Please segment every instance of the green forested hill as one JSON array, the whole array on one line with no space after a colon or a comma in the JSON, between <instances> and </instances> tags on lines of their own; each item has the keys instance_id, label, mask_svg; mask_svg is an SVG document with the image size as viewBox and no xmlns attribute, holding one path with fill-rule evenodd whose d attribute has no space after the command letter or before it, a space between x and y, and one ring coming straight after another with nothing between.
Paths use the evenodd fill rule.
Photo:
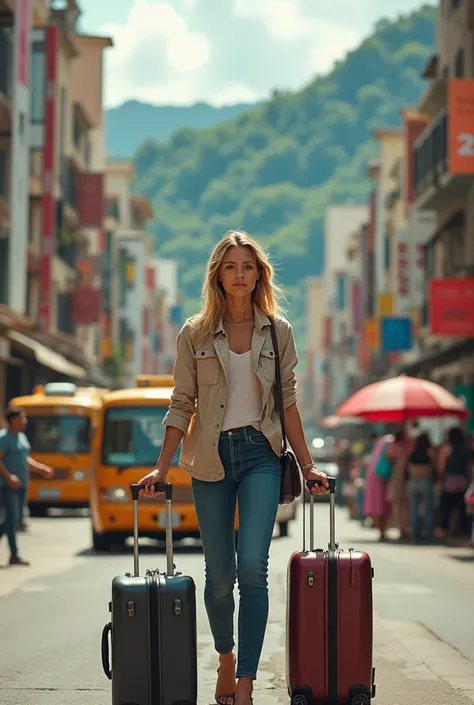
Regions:
<instances>
[{"instance_id":1,"label":"green forested hill","mask_svg":"<svg viewBox=\"0 0 474 705\"><path fill-rule=\"evenodd\" d=\"M280 92L260 107L211 129L203 130L181 129L167 142L146 141L135 155L135 190L147 194L152 200L156 215L152 228L160 256L179 260L186 315L194 313L197 308L204 263L213 244L230 228L245 228L269 246L281 282L285 287L289 303L288 314L295 326L300 346L304 347L304 277L321 273L324 264L323 237L323 216L328 203L362 203L368 194L366 161L374 156L371 135L374 128L400 124L400 108L417 102L424 87L419 73L435 45L435 9L425 5L418 11L395 22L380 21L371 36L333 68L329 75L318 78L298 93Z\"/></svg>"}]
</instances>

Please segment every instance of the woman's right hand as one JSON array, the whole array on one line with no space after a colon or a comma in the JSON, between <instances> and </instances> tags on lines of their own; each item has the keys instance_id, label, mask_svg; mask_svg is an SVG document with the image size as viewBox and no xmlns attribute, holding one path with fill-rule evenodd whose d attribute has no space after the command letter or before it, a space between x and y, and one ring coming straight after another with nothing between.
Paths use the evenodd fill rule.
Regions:
<instances>
[{"instance_id":1,"label":"woman's right hand","mask_svg":"<svg viewBox=\"0 0 474 705\"><path fill-rule=\"evenodd\" d=\"M156 492L154 488L154 484L158 483L162 483L166 481L167 470L164 471L159 468L155 468L154 470L143 477L136 483L145 486L139 490L139 495L148 498L153 498L157 496L163 492Z\"/></svg>"}]
</instances>

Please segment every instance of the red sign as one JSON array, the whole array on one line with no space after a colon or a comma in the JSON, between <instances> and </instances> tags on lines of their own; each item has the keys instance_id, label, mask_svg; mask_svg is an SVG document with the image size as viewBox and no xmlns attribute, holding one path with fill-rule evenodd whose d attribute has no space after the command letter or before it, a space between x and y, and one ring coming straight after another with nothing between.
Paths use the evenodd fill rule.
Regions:
<instances>
[{"instance_id":1,"label":"red sign","mask_svg":"<svg viewBox=\"0 0 474 705\"><path fill-rule=\"evenodd\" d=\"M28 88L29 80L30 44L30 30L32 13L31 0L18 0L15 12L15 21L18 21L18 71L17 80Z\"/></svg>"},{"instance_id":2,"label":"red sign","mask_svg":"<svg viewBox=\"0 0 474 705\"><path fill-rule=\"evenodd\" d=\"M145 267L145 277L146 287L151 290L153 290L156 288L155 283L155 276L156 272L154 267L150 267L149 266Z\"/></svg>"},{"instance_id":3,"label":"red sign","mask_svg":"<svg viewBox=\"0 0 474 705\"><path fill-rule=\"evenodd\" d=\"M398 266L397 277L398 281L397 283L398 295L401 297L406 297L410 295L410 273L409 250L408 242L399 242L397 248Z\"/></svg>"},{"instance_id":4,"label":"red sign","mask_svg":"<svg viewBox=\"0 0 474 705\"><path fill-rule=\"evenodd\" d=\"M101 320L101 291L83 284L77 286L73 293L72 310L73 319L75 324L98 324Z\"/></svg>"},{"instance_id":5,"label":"red sign","mask_svg":"<svg viewBox=\"0 0 474 705\"><path fill-rule=\"evenodd\" d=\"M331 347L332 339L332 316L325 316L323 324L323 350L327 350Z\"/></svg>"},{"instance_id":6,"label":"red sign","mask_svg":"<svg viewBox=\"0 0 474 705\"><path fill-rule=\"evenodd\" d=\"M362 293L361 288L361 282L357 280L353 280L351 287L352 290L351 295L352 317L352 331L357 334L361 331L362 321L362 301L361 297Z\"/></svg>"},{"instance_id":7,"label":"red sign","mask_svg":"<svg viewBox=\"0 0 474 705\"><path fill-rule=\"evenodd\" d=\"M60 26L52 25L46 28L45 49L46 71L45 116L43 163L42 229L41 292L39 315L39 325L45 330L49 329L52 323L51 319L52 305L51 299L52 293L51 283L52 277L52 260L55 244L56 203L53 193L55 154L56 108L56 88L57 68L60 34Z\"/></svg>"},{"instance_id":8,"label":"red sign","mask_svg":"<svg viewBox=\"0 0 474 705\"><path fill-rule=\"evenodd\" d=\"M474 337L474 278L430 279L430 330L432 335L452 337Z\"/></svg>"},{"instance_id":9,"label":"red sign","mask_svg":"<svg viewBox=\"0 0 474 705\"><path fill-rule=\"evenodd\" d=\"M469 175L474 174L474 79L468 78L449 79L449 108L448 133L449 146L448 150L449 158L449 171L453 174L460 174Z\"/></svg>"},{"instance_id":10,"label":"red sign","mask_svg":"<svg viewBox=\"0 0 474 705\"><path fill-rule=\"evenodd\" d=\"M104 219L104 178L102 173L96 173L82 172L77 174L77 212L80 225L90 227L102 228Z\"/></svg>"}]
</instances>

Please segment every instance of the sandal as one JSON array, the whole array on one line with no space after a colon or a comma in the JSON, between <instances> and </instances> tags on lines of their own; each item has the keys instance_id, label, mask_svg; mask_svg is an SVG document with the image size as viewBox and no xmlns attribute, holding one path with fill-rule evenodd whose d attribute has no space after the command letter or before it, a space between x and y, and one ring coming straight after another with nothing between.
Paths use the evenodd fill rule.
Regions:
<instances>
[{"instance_id":1,"label":"sandal","mask_svg":"<svg viewBox=\"0 0 474 705\"><path fill-rule=\"evenodd\" d=\"M235 691L234 693L228 694L221 694L215 695L215 700L217 704L218 705L234 705L235 703ZM220 672L220 667L217 670L218 676Z\"/></svg>"}]
</instances>

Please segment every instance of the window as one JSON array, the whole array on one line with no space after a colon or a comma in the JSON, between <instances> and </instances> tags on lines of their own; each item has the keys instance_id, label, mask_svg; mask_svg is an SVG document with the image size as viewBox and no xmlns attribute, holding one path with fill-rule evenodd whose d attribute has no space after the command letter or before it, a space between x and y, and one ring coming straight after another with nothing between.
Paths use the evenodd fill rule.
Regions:
<instances>
[{"instance_id":1,"label":"window","mask_svg":"<svg viewBox=\"0 0 474 705\"><path fill-rule=\"evenodd\" d=\"M9 242L7 238L0 238L0 303L7 304L8 302L8 246Z\"/></svg>"},{"instance_id":2,"label":"window","mask_svg":"<svg viewBox=\"0 0 474 705\"><path fill-rule=\"evenodd\" d=\"M7 178L6 167L7 162L6 155L6 150L0 147L0 196L6 197L6 185L7 181L6 176Z\"/></svg>"},{"instance_id":3,"label":"window","mask_svg":"<svg viewBox=\"0 0 474 705\"><path fill-rule=\"evenodd\" d=\"M89 418L84 416L32 416L28 416L27 433L33 452L76 453L87 453L91 451L91 430Z\"/></svg>"},{"instance_id":4,"label":"window","mask_svg":"<svg viewBox=\"0 0 474 705\"><path fill-rule=\"evenodd\" d=\"M32 47L31 58L31 79L30 84L31 88L30 97L30 118L32 123L44 123L45 93L45 51L43 43L34 43Z\"/></svg>"},{"instance_id":5,"label":"window","mask_svg":"<svg viewBox=\"0 0 474 705\"><path fill-rule=\"evenodd\" d=\"M454 74L456 78L460 78L464 77L464 49L459 49L456 55L454 69Z\"/></svg>"},{"instance_id":6,"label":"window","mask_svg":"<svg viewBox=\"0 0 474 705\"><path fill-rule=\"evenodd\" d=\"M169 406L154 406L146 407L137 406L112 408L107 411L105 417L102 462L106 465L118 466L123 468L141 466L147 466L154 467L164 439L165 427L162 422ZM177 464L179 456L177 450L171 464Z\"/></svg>"}]
</instances>

